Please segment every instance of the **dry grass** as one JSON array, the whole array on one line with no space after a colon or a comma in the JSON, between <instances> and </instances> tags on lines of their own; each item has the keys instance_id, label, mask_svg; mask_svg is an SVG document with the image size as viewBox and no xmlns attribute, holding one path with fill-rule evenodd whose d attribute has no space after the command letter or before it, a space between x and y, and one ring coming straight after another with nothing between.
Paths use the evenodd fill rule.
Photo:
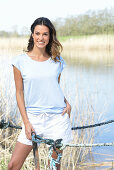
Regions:
<instances>
[{"instance_id":1,"label":"dry grass","mask_svg":"<svg viewBox=\"0 0 114 170\"><path fill-rule=\"evenodd\" d=\"M100 167L98 168L103 167L108 167L108 168L112 167L111 170L114 166L112 160L111 162L107 162L95 163L83 163L80 165L84 168L85 166L85 168L96 167Z\"/></svg>"},{"instance_id":2,"label":"dry grass","mask_svg":"<svg viewBox=\"0 0 114 170\"><path fill-rule=\"evenodd\" d=\"M1 138L0 147L0 169L2 170L6 170L7 168L8 161L9 161L11 157L12 151L14 148L15 143L20 130L12 130L8 129L6 130L1 130L0 134ZM61 163L61 170L73 170L77 169L77 166L80 170L81 165L78 164L82 162L84 162L88 153L91 149L89 148L74 148L68 147L64 149L63 155ZM73 143L93 143L94 135L94 130L92 129L87 131L86 132L82 130L81 129L80 133L76 132L73 133L74 138ZM40 161L41 169L43 169L47 170L48 164L48 149L46 146L46 145L41 144L40 149L39 147ZM34 167L33 156L32 151L26 160L23 166L22 170L34 169Z\"/></svg>"},{"instance_id":3,"label":"dry grass","mask_svg":"<svg viewBox=\"0 0 114 170\"><path fill-rule=\"evenodd\" d=\"M70 39L64 42L62 42L64 49L62 53L62 54L64 57L64 58L72 60L72 62L76 62L80 64L84 63L95 64L106 64L108 63L109 65L113 63L114 61L114 36L112 35L92 35L94 36L83 37L72 39ZM11 57L12 55L12 49L13 51L13 55L21 54L20 53L24 50L22 49L26 49L28 38L4 38L0 39L0 58L3 58L9 56Z\"/></svg>"},{"instance_id":4,"label":"dry grass","mask_svg":"<svg viewBox=\"0 0 114 170\"><path fill-rule=\"evenodd\" d=\"M1 103L0 120L4 118L13 122L15 122L20 125L20 119L16 117L18 113L18 110L15 101L15 95L14 82L10 87L10 82L13 82L11 70L10 69L5 72L3 70L1 75L0 75L2 78L0 82L1 86L0 88L1 92L0 105ZM8 129L4 130L0 130L0 169L2 170L6 170L7 168L8 161L10 160L11 156L13 150L20 130L17 130ZM91 149L87 148L74 148L67 147L64 151L62 160L61 165L61 170L74 170L77 168L77 164L80 162L84 162L86 157L88 153ZM93 129L85 131L81 130L79 134L76 130L76 132L72 132L74 137L73 143L93 143L94 135L94 129ZM83 111L80 114L76 115L75 120L77 122L81 125L88 123L88 121L93 124L94 120L94 113L91 114L90 110L89 109L87 113ZM39 149L41 167L46 170L48 165L48 150L46 146L42 144ZM34 169L33 155L32 152L31 152L24 164L22 170ZM6 89L4 92L4 86L9 92L6 97L5 93ZM76 104L75 102L73 107L77 107L77 111L79 110L78 106L79 105L75 106ZM7 82L9 81L2 81L5 79L9 80L10 78L9 85ZM8 75L7 72L11 72ZM11 113L16 113L11 115ZM82 118L85 117L85 119Z\"/></svg>"},{"instance_id":5,"label":"dry grass","mask_svg":"<svg viewBox=\"0 0 114 170\"><path fill-rule=\"evenodd\" d=\"M65 49L70 49L70 50L74 49L74 46L76 51L78 49L83 50L81 49L86 50L84 49L89 50L111 50L113 49L114 51L114 35L91 35L93 36L81 37L76 39L76 38L74 39L70 39L64 42L63 45L65 47L67 48Z\"/></svg>"},{"instance_id":6,"label":"dry grass","mask_svg":"<svg viewBox=\"0 0 114 170\"><path fill-rule=\"evenodd\" d=\"M22 52L23 48L25 48L25 47L27 43L27 39L26 38L18 39L15 38L11 39L7 39L5 38L0 40L0 61L1 59L0 66L0 120L5 117L6 121L10 120L15 123L20 124L20 119L18 116L18 111L15 98L15 90L12 70L10 65L10 61L13 56L18 54ZM0 169L2 170L6 170L7 168L8 161L10 160L12 152L20 130L16 130L8 129L6 130L0 130ZM80 163L84 163L86 159L86 157L91 148L74 148L68 147L64 149L61 165L61 170L73 170L82 169L82 167ZM79 122L78 123L78 125L82 125L90 123L90 124L94 123L94 112L92 108L92 104L91 103L87 104L88 110L81 109L77 102L78 101L78 97L76 94L76 101L74 101L73 108L76 108L75 118L75 122ZM94 129L89 129L87 130L74 131L73 133L73 137L74 137L73 143L93 143L94 139ZM46 146L42 144L39 149L40 159L42 169L47 169L48 151L47 147ZM22 169L24 170L29 169L34 169L33 155L32 152L31 152L24 164ZM66 97L70 100L70 94ZM65 88L65 83L63 88ZM72 117L71 120L72 122Z\"/></svg>"},{"instance_id":7,"label":"dry grass","mask_svg":"<svg viewBox=\"0 0 114 170\"><path fill-rule=\"evenodd\" d=\"M21 38L17 38L13 37L11 38L1 38L0 41L0 49L5 50L7 51L7 49L9 53L10 50L15 50L12 52L15 52L19 50L21 50L26 47L28 40L28 38L23 38L25 37Z\"/></svg>"},{"instance_id":8,"label":"dry grass","mask_svg":"<svg viewBox=\"0 0 114 170\"><path fill-rule=\"evenodd\" d=\"M98 36L91 36L83 38L76 39L72 39L63 43L64 48L63 53L62 53L65 58L71 59L72 62L75 62L79 64L101 64L101 65L105 64L112 65L113 62L114 64L114 36L110 35L104 35L100 36L96 35Z\"/></svg>"}]
</instances>

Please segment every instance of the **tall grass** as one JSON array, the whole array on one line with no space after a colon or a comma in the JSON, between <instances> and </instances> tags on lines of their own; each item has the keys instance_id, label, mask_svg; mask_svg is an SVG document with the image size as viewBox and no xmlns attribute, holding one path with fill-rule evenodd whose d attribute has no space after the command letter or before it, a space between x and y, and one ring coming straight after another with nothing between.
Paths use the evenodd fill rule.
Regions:
<instances>
[{"instance_id":1,"label":"tall grass","mask_svg":"<svg viewBox=\"0 0 114 170\"><path fill-rule=\"evenodd\" d=\"M21 118L20 118L16 102L15 95L15 89L12 69L10 65L11 63L11 59L13 56L18 54L22 52L23 48L25 48L27 43L27 39L26 38L18 39L15 38L11 39L6 39L6 38L0 40L0 121L3 117L6 121L10 120L14 123L21 125ZM4 130L0 130L0 169L2 170L6 170L7 168L8 161L10 160L12 152L14 148L20 130L8 129ZM86 162L87 156L89 151L91 151L91 148L74 148L68 147L64 149L61 164L61 170L73 170L82 169L81 164L82 163ZM76 97L76 101L75 99L72 106L72 112L75 116L71 116L71 122L76 122L72 125L76 126L78 123L78 125L82 125L90 123L90 124L94 123L94 115L95 117L94 110L93 112L91 101L90 103L86 103L88 108L85 112L85 109L79 108L82 106L78 104L78 92L75 97ZM87 130L73 131L73 143L93 143L94 139L94 129L89 129ZM48 159L48 148L43 144L39 147L40 161L42 168L43 169L47 169ZM24 164L22 169L24 170L29 169L34 169L33 155L32 152L31 152ZM67 97L70 102L71 98L70 93L69 92L66 97ZM66 85L64 81L64 76L63 78L63 89L65 89ZM67 46L67 42L66 41L66 46L65 48L65 43L64 45L65 49ZM76 110L75 114L74 110Z\"/></svg>"},{"instance_id":2,"label":"tall grass","mask_svg":"<svg viewBox=\"0 0 114 170\"><path fill-rule=\"evenodd\" d=\"M89 36L75 37L69 37L63 38L61 37L60 41L62 42L63 46L71 50L74 49L74 45L75 46L75 50L80 49L96 50L101 49L110 50L114 50L114 35L106 34L108 35L93 35ZM13 49L15 49L15 51L17 51L26 47L28 40L28 38L24 37L11 37L9 38L1 38L0 41L0 49L7 51L7 50L9 51Z\"/></svg>"},{"instance_id":3,"label":"tall grass","mask_svg":"<svg viewBox=\"0 0 114 170\"><path fill-rule=\"evenodd\" d=\"M99 35L99 36L94 35L92 36L83 37L72 39L74 38L70 38L64 42L63 43L64 50L63 51L62 55L69 60L70 59L72 63L73 62L80 64L89 64L96 65L100 64L102 65L106 64L111 65L114 63L114 35Z\"/></svg>"},{"instance_id":4,"label":"tall grass","mask_svg":"<svg viewBox=\"0 0 114 170\"><path fill-rule=\"evenodd\" d=\"M63 40L62 38L60 39L64 49L62 53L63 56L70 61L73 62L80 64L102 64L107 64L107 63L111 66L114 61L114 35L110 35L106 34L108 35L94 35L90 36L74 37L66 37L64 41L61 40ZM7 57L7 55L11 57L12 55L12 49L13 51L13 55L16 55L20 53L24 48L25 50L27 45L28 39L26 38L4 38L0 39L0 54L1 58Z\"/></svg>"},{"instance_id":5,"label":"tall grass","mask_svg":"<svg viewBox=\"0 0 114 170\"><path fill-rule=\"evenodd\" d=\"M102 50L100 49L106 50L110 50L114 49L114 35L106 34L108 35L98 35L84 36L76 38L76 37L74 38L72 37L63 42L63 45L70 48L71 50L74 49L74 45L75 46L75 50L79 49L94 50Z\"/></svg>"},{"instance_id":6,"label":"tall grass","mask_svg":"<svg viewBox=\"0 0 114 170\"><path fill-rule=\"evenodd\" d=\"M2 170L6 170L7 168L8 161L10 160L12 152L14 148L20 130L17 130L8 129L4 130L1 130L0 133L0 157L0 169ZM76 148L66 147L64 150L62 159L61 164L61 170L70 170L81 169L80 163L82 163L86 162L86 158L88 154L89 151L91 151L91 148ZM76 131L73 132L73 143L93 143L94 139L94 129L89 129L91 130L80 130L80 132ZM94 121L94 111L93 113L89 107L88 112L85 112L84 110L81 112L79 112L80 108L79 109L77 104L77 106L75 104L76 104L75 102L73 108L74 107L77 107L77 114L76 112L75 119L75 126L78 122L79 125L82 125L95 122ZM41 145L39 149L40 158L40 162L41 168L47 170L48 164L48 149L46 145L42 144ZM23 166L22 170L34 169L33 155L32 151L26 160ZM6 120L10 120L13 122L15 122L13 119L12 121L12 116L10 119L10 111L8 116L8 114L6 114L6 116L3 112L0 116L0 121L3 116L3 113L4 115ZM22 125L20 124L20 120L19 118L16 122L17 124ZM70 96L66 96L69 98L70 100ZM4 99L5 101L5 97L4 95Z\"/></svg>"}]
</instances>

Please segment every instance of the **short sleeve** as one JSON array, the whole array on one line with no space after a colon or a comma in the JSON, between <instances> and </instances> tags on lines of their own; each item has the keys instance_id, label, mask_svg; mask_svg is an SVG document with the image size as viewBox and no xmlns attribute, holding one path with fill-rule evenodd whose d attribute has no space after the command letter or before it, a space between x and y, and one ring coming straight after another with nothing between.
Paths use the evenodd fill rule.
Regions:
<instances>
[{"instance_id":1,"label":"short sleeve","mask_svg":"<svg viewBox=\"0 0 114 170\"><path fill-rule=\"evenodd\" d=\"M60 56L61 69L61 73L66 66L66 63L62 57Z\"/></svg>"},{"instance_id":2,"label":"short sleeve","mask_svg":"<svg viewBox=\"0 0 114 170\"><path fill-rule=\"evenodd\" d=\"M11 62L11 65L16 67L16 68L20 70L20 56L17 56L13 58Z\"/></svg>"}]
</instances>

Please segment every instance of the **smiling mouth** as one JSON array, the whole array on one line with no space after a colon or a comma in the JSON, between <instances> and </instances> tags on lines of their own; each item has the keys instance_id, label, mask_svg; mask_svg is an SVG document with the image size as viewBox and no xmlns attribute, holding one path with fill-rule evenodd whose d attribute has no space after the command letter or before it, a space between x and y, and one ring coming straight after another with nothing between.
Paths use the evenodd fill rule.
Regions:
<instances>
[{"instance_id":1,"label":"smiling mouth","mask_svg":"<svg viewBox=\"0 0 114 170\"><path fill-rule=\"evenodd\" d=\"M37 42L40 44L45 44L45 42Z\"/></svg>"}]
</instances>

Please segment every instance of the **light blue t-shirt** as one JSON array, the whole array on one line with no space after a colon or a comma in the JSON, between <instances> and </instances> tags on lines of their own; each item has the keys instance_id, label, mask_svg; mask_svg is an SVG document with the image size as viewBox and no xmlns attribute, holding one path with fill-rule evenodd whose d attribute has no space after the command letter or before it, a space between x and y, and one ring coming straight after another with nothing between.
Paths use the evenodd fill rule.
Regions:
<instances>
[{"instance_id":1,"label":"light blue t-shirt","mask_svg":"<svg viewBox=\"0 0 114 170\"><path fill-rule=\"evenodd\" d=\"M25 106L27 112L30 112L36 114L43 112L52 113L62 113L62 112L65 106L66 108L66 104L64 101L64 95L61 88L59 83L58 82L58 78L59 76L66 64L62 57L60 57L60 62L56 62L51 59L51 57L47 60L42 62L36 61L32 59L25 53L15 57L12 62L12 65L19 69L21 73L23 81L24 90L24 94Z\"/></svg>"}]
</instances>

